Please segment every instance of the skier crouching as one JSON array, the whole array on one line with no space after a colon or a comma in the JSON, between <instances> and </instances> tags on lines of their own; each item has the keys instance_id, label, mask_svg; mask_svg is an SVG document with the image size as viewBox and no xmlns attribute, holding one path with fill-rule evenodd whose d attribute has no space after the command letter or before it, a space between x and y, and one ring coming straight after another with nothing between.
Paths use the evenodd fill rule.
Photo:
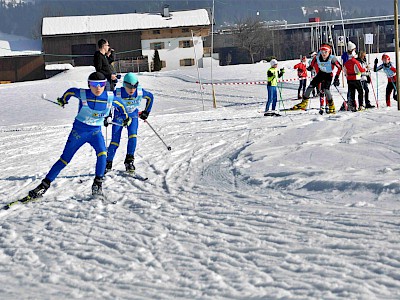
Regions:
<instances>
[{"instance_id":1,"label":"skier crouching","mask_svg":"<svg viewBox=\"0 0 400 300\"><path fill-rule=\"evenodd\" d=\"M127 152L124 163L127 172L135 173L134 158L137 143L138 121L139 116L142 120L146 120L151 111L153 103L153 94L143 89L139 84L138 78L134 73L130 72L125 75L123 81L123 87L115 89L114 94L120 98L126 107L129 115L132 119L132 123L127 128L128 135ZM122 130L123 127L115 124L121 124L125 117L124 114L117 110L115 110L114 114L112 132L112 139L108 148L106 168L106 173L112 169L112 163L120 142ZM105 125L107 126L109 122L106 118ZM142 107L142 102L146 101L144 107Z\"/></svg>"},{"instance_id":2,"label":"skier crouching","mask_svg":"<svg viewBox=\"0 0 400 300\"><path fill-rule=\"evenodd\" d=\"M122 111L125 117L122 125L127 126L133 121L129 117L126 108L119 98L115 97L113 93L105 91L107 81L104 75L99 72L93 72L88 78L88 83L89 89L70 88L64 93L62 97L57 99L60 106L64 107L72 96L79 99L79 107L77 115L74 122L63 152L58 161L52 167L46 176L38 186L29 192L30 199L40 198L47 191L51 184L62 170L66 167L80 147L88 143L95 149L97 159L95 171L95 178L92 187L92 195L103 195L102 189L102 185L106 163L106 147L103 135L101 129L104 121L104 117L108 115L112 106Z\"/></svg>"},{"instance_id":3,"label":"skier crouching","mask_svg":"<svg viewBox=\"0 0 400 300\"><path fill-rule=\"evenodd\" d=\"M309 100L310 95L314 89L321 83L321 91L325 96L329 106L328 113L335 113L335 107L330 90L330 86L332 81L333 76L333 72L336 66L337 69L333 84L336 86L339 86L339 76L342 69L341 65L335 56L331 54L332 52L332 47L326 43L321 45L320 50L316 56L312 59L310 66L306 69L310 71L314 68L317 74L312 80L306 90L303 96L303 101L293 107L292 110L306 110Z\"/></svg>"}]
</instances>

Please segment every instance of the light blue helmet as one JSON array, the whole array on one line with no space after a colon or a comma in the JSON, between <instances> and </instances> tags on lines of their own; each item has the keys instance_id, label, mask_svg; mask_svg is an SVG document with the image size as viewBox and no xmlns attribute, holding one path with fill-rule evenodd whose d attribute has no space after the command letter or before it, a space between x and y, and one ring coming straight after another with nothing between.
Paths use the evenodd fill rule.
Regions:
<instances>
[{"instance_id":1,"label":"light blue helmet","mask_svg":"<svg viewBox=\"0 0 400 300\"><path fill-rule=\"evenodd\" d=\"M130 88L136 88L138 84L138 79L136 75L134 73L130 72L124 76L123 83L125 87Z\"/></svg>"}]
</instances>

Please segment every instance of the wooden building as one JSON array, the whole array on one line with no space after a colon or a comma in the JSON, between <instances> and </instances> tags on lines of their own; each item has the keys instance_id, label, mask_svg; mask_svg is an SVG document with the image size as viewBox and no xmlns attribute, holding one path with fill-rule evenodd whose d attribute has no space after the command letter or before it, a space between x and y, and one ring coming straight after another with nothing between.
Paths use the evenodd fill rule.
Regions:
<instances>
[{"instance_id":1,"label":"wooden building","mask_svg":"<svg viewBox=\"0 0 400 300\"><path fill-rule=\"evenodd\" d=\"M0 36L0 83L4 83L25 81L41 79L45 78L44 61L41 50L41 40L31 40L23 37L1 33Z\"/></svg>"},{"instance_id":2,"label":"wooden building","mask_svg":"<svg viewBox=\"0 0 400 300\"><path fill-rule=\"evenodd\" d=\"M209 35L210 20L208 11L204 9L186 11L170 12L166 5L161 14L137 14L139 13L90 16L77 16L44 18L42 26L42 40L46 64L60 62L75 65L93 65L93 55L97 48L97 41L101 38L107 39L117 55L114 66L117 72L137 71L151 68L154 52L157 48L165 70L173 69L177 67L187 65L186 61L196 59L194 48L196 46L197 60L201 60L203 53L203 47L202 36ZM181 65L182 59L186 64Z\"/></svg>"}]
</instances>

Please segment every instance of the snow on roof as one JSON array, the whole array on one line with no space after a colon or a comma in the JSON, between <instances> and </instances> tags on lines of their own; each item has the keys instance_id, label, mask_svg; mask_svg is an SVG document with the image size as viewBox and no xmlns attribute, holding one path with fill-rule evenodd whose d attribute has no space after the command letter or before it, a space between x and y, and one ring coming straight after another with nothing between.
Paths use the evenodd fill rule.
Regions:
<instances>
[{"instance_id":1,"label":"snow on roof","mask_svg":"<svg viewBox=\"0 0 400 300\"><path fill-rule=\"evenodd\" d=\"M41 40L35 40L29 39L25 37L7 34L0 32L0 57L11 56L37 55L42 54L42 45Z\"/></svg>"},{"instance_id":2,"label":"snow on roof","mask_svg":"<svg viewBox=\"0 0 400 300\"><path fill-rule=\"evenodd\" d=\"M143 14L138 13L122 14L106 15L84 16L50 17L43 18L42 36L85 33L106 32L114 31L137 30L161 28L168 28L211 25L208 13L206 9L193 10L170 12L170 17L164 17L160 14L143 13Z\"/></svg>"}]
</instances>

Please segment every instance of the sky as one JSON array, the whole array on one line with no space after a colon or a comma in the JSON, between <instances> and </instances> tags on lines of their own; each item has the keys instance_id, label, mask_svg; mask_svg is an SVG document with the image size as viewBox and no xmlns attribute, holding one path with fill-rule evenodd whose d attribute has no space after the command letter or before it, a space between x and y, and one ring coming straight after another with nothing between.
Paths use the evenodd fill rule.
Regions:
<instances>
[{"instance_id":1,"label":"sky","mask_svg":"<svg viewBox=\"0 0 400 300\"><path fill-rule=\"evenodd\" d=\"M384 73L372 74L374 89L378 94L379 108L360 112L338 112L333 115L318 115L318 99L311 99L311 109L307 111L282 111L298 102L292 100L297 94L296 71L292 68L297 61L278 62L286 71L282 86L281 117L263 117L266 95L266 85L233 85L234 82L264 81L269 64L265 62L249 65L213 67L217 108L212 107L212 88L207 84L200 90L197 69L190 69L138 74L141 85L154 94L155 102L148 121L172 151L168 150L147 124L140 122L135 162L137 173L150 179L142 182L123 173L127 134L125 130L114 163L114 170L107 174L104 186L107 201L90 198L96 158L94 150L84 145L55 181L41 200L0 212L0 299L400 299L399 197L400 189L400 141L398 137L400 123L397 101L387 108L384 99L386 80ZM86 88L86 79L93 67L77 67L45 80L0 85L0 146L2 157L0 164L0 192L2 205L19 198L38 185L61 154L77 111L78 100L74 99L63 109L41 98L55 99L70 87ZM347 89L341 79L340 93L332 91L336 107L340 107ZM203 84L210 81L211 69L207 67L198 71ZM103 133L110 142L110 129L103 129ZM369 61L381 56L372 54ZM377 104L371 91L372 104Z\"/></svg>"}]
</instances>

